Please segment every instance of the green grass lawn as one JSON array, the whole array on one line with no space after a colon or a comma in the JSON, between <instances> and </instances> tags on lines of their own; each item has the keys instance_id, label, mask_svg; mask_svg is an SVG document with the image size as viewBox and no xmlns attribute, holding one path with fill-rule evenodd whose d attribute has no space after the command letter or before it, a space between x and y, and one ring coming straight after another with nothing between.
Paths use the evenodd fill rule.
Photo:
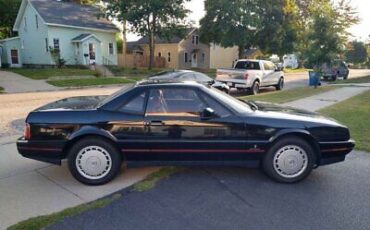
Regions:
<instances>
[{"instance_id":1,"label":"green grass lawn","mask_svg":"<svg viewBox=\"0 0 370 230\"><path fill-rule=\"evenodd\" d=\"M97 74L96 71L87 69L71 68L62 68L60 69L56 68L36 69L23 69L25 68L16 69L14 68L9 70L13 72L35 80L46 79L57 76L78 76L93 75L95 76Z\"/></svg>"},{"instance_id":2,"label":"green grass lawn","mask_svg":"<svg viewBox=\"0 0 370 230\"><path fill-rule=\"evenodd\" d=\"M68 217L73 216L80 214L89 210L95 209L102 208L106 206L115 200L121 198L121 194L116 194L107 198L98 200L87 204L83 204L75 207L66 209L62 211L48 215L31 218L27 220L18 223L9 227L8 230L36 230L43 229L51 225Z\"/></svg>"},{"instance_id":3,"label":"green grass lawn","mask_svg":"<svg viewBox=\"0 0 370 230\"><path fill-rule=\"evenodd\" d=\"M321 113L334 118L349 127L351 133L351 137L356 141L356 149L362 150L370 152L370 121L369 117L370 113L370 89L369 91L327 108L325 108L319 111Z\"/></svg>"},{"instance_id":4,"label":"green grass lawn","mask_svg":"<svg viewBox=\"0 0 370 230\"><path fill-rule=\"evenodd\" d=\"M141 78L164 71L167 71L171 69L161 68L154 68L151 70L150 70L147 68L126 68L114 66L108 66L107 68L116 76L135 77L141 77Z\"/></svg>"},{"instance_id":5,"label":"green grass lawn","mask_svg":"<svg viewBox=\"0 0 370 230\"><path fill-rule=\"evenodd\" d=\"M133 83L136 81L132 79L120 78L105 78L101 77L99 78L93 78L77 79L57 80L50 80L46 82L50 84L59 87L75 87L90 86L103 85L124 84Z\"/></svg>"},{"instance_id":6,"label":"green grass lawn","mask_svg":"<svg viewBox=\"0 0 370 230\"><path fill-rule=\"evenodd\" d=\"M304 72L308 72L309 70L310 69L300 68L296 69L284 68L284 72L287 73L295 73Z\"/></svg>"},{"instance_id":7,"label":"green grass lawn","mask_svg":"<svg viewBox=\"0 0 370 230\"><path fill-rule=\"evenodd\" d=\"M336 84L351 83L370 83L370 76L366 76L364 77L354 78L352 79L350 78L346 80L340 80L332 83L332 84Z\"/></svg>"},{"instance_id":8,"label":"green grass lawn","mask_svg":"<svg viewBox=\"0 0 370 230\"><path fill-rule=\"evenodd\" d=\"M315 88L311 87L306 87L298 88L287 90L277 91L269 93L265 93L257 95L253 95L249 96L241 97L241 99L248 100L263 101L275 103L284 103L300 99L329 91L338 88L334 86L324 86L322 87Z\"/></svg>"}]
</instances>

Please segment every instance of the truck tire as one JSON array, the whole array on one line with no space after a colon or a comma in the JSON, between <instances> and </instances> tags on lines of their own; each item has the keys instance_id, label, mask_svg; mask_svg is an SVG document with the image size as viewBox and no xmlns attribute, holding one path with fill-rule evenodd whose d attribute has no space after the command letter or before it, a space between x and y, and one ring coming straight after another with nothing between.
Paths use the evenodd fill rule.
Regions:
<instances>
[{"instance_id":1,"label":"truck tire","mask_svg":"<svg viewBox=\"0 0 370 230\"><path fill-rule=\"evenodd\" d=\"M250 90L250 94L253 95L257 95L259 92L260 85L259 81L256 80L256 82L255 80Z\"/></svg>"},{"instance_id":2,"label":"truck tire","mask_svg":"<svg viewBox=\"0 0 370 230\"><path fill-rule=\"evenodd\" d=\"M278 83L275 87L277 88L275 89L279 91L282 90L284 87L284 79L285 78L281 77L278 82Z\"/></svg>"}]
</instances>

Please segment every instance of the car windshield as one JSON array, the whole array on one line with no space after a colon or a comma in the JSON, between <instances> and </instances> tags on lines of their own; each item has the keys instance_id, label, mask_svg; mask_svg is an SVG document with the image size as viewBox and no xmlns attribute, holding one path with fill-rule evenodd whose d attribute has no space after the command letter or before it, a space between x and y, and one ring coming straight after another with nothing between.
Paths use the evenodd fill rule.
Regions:
<instances>
[{"instance_id":1,"label":"car windshield","mask_svg":"<svg viewBox=\"0 0 370 230\"><path fill-rule=\"evenodd\" d=\"M222 104L225 104L229 106L234 110L239 113L249 113L253 111L251 107L248 104L241 101L229 95L224 93L219 90L212 87L208 88L207 86L208 91L214 98L219 99L217 100L224 103Z\"/></svg>"},{"instance_id":2,"label":"car windshield","mask_svg":"<svg viewBox=\"0 0 370 230\"><path fill-rule=\"evenodd\" d=\"M98 107L100 107L116 98L121 95L129 91L134 88L134 84L132 84L127 87L123 87L123 88L119 90L107 97L99 103Z\"/></svg>"}]
</instances>

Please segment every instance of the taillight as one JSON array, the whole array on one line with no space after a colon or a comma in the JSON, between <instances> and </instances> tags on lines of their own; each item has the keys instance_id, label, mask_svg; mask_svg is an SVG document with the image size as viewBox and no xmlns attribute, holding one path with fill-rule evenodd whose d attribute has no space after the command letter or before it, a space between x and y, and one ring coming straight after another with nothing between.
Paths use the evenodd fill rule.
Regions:
<instances>
[{"instance_id":1,"label":"taillight","mask_svg":"<svg viewBox=\"0 0 370 230\"><path fill-rule=\"evenodd\" d=\"M244 75L244 80L247 80L249 76L248 72L247 74L246 72Z\"/></svg>"},{"instance_id":2,"label":"taillight","mask_svg":"<svg viewBox=\"0 0 370 230\"><path fill-rule=\"evenodd\" d=\"M31 129L29 124L27 122L26 125L24 129L24 136L25 140L27 140L31 139Z\"/></svg>"}]
</instances>

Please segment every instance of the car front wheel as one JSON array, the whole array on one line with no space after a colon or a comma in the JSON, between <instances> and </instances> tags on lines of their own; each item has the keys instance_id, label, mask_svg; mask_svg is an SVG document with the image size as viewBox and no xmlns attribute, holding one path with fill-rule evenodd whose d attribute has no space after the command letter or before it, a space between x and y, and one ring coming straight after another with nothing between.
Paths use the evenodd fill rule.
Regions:
<instances>
[{"instance_id":1,"label":"car front wheel","mask_svg":"<svg viewBox=\"0 0 370 230\"><path fill-rule=\"evenodd\" d=\"M278 182L285 183L293 183L298 182L302 180L308 176L312 170L315 160L315 155L312 147L305 141L299 138L293 137L289 137L281 140L274 144L268 152L265 157L263 161L263 168L266 174L271 178Z\"/></svg>"},{"instance_id":2,"label":"car front wheel","mask_svg":"<svg viewBox=\"0 0 370 230\"><path fill-rule=\"evenodd\" d=\"M119 173L121 165L121 161L119 152L112 144L107 141L103 139L97 138L86 138L81 140L74 144L70 151L68 158L68 163L70 171L74 178L81 182L85 184L92 185L100 185L108 183L110 181Z\"/></svg>"}]
</instances>

